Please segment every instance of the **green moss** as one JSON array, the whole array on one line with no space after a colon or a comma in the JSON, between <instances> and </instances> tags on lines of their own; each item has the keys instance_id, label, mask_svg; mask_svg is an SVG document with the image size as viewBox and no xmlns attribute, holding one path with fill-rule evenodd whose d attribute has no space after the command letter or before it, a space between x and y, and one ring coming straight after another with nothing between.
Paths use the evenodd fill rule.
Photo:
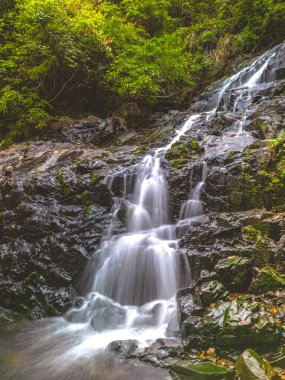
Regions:
<instances>
[{"instance_id":1,"label":"green moss","mask_svg":"<svg viewBox=\"0 0 285 380\"><path fill-rule=\"evenodd\" d=\"M234 158L235 154L235 152L229 152L227 156L228 159L230 159Z\"/></svg>"},{"instance_id":2,"label":"green moss","mask_svg":"<svg viewBox=\"0 0 285 380\"><path fill-rule=\"evenodd\" d=\"M71 189L69 185L68 184L64 184L62 187L62 193L64 197L66 197L70 195L71 191Z\"/></svg>"},{"instance_id":3,"label":"green moss","mask_svg":"<svg viewBox=\"0 0 285 380\"><path fill-rule=\"evenodd\" d=\"M171 366L170 372L175 375L175 374L179 376L175 378L181 379L180 375L185 376L186 379L193 380L205 380L209 379L210 380L214 379L219 380L229 380L233 379L234 375L234 371L227 367L218 365L208 361L201 362L197 361L181 361Z\"/></svg>"},{"instance_id":4,"label":"green moss","mask_svg":"<svg viewBox=\"0 0 285 380\"><path fill-rule=\"evenodd\" d=\"M198 140L193 139L189 141L188 144L188 145L192 151L199 152L201 151L201 148L198 142L196 141Z\"/></svg>"},{"instance_id":5,"label":"green moss","mask_svg":"<svg viewBox=\"0 0 285 380\"><path fill-rule=\"evenodd\" d=\"M274 291L284 287L285 285L285 276L284 276L280 274L272 268L270 267L265 267L260 270L260 271L256 280L253 284L250 290L256 293L262 293L270 291Z\"/></svg>"},{"instance_id":6,"label":"green moss","mask_svg":"<svg viewBox=\"0 0 285 380\"><path fill-rule=\"evenodd\" d=\"M173 168L177 168L184 165L187 161L186 159L182 158L179 158L171 160L171 165Z\"/></svg>"},{"instance_id":7,"label":"green moss","mask_svg":"<svg viewBox=\"0 0 285 380\"><path fill-rule=\"evenodd\" d=\"M90 200L90 196L88 191L84 191L81 195L81 201L84 206L88 207L92 205L92 201Z\"/></svg>"},{"instance_id":8,"label":"green moss","mask_svg":"<svg viewBox=\"0 0 285 380\"><path fill-rule=\"evenodd\" d=\"M95 184L97 182L98 178L98 176L96 172L94 170L90 176L90 182L91 184Z\"/></svg>"},{"instance_id":9,"label":"green moss","mask_svg":"<svg viewBox=\"0 0 285 380\"><path fill-rule=\"evenodd\" d=\"M63 184L64 180L64 173L60 170L59 169L56 173L56 176L55 177L59 184Z\"/></svg>"},{"instance_id":10,"label":"green moss","mask_svg":"<svg viewBox=\"0 0 285 380\"><path fill-rule=\"evenodd\" d=\"M254 227L255 226L250 225L243 227L243 234L248 241L252 243L256 243L259 237L261 237L261 232Z\"/></svg>"},{"instance_id":11,"label":"green moss","mask_svg":"<svg viewBox=\"0 0 285 380\"><path fill-rule=\"evenodd\" d=\"M135 149L134 153L136 154L143 153L147 150L148 146L144 144L139 147Z\"/></svg>"},{"instance_id":12,"label":"green moss","mask_svg":"<svg viewBox=\"0 0 285 380\"><path fill-rule=\"evenodd\" d=\"M64 173L62 170L58 170L55 177L61 188L62 195L65 197L69 196L71 192L71 189L70 184L65 182L65 178Z\"/></svg>"},{"instance_id":13,"label":"green moss","mask_svg":"<svg viewBox=\"0 0 285 380\"><path fill-rule=\"evenodd\" d=\"M242 353L239 357L236 364L236 372L237 376L241 379L249 380L272 379L278 379L277 375L272 367L269 362L262 358L252 349L248 349Z\"/></svg>"},{"instance_id":14,"label":"green moss","mask_svg":"<svg viewBox=\"0 0 285 380\"><path fill-rule=\"evenodd\" d=\"M94 205L92 204L90 205L86 207L85 206L84 213L85 214L87 215L92 213Z\"/></svg>"},{"instance_id":15,"label":"green moss","mask_svg":"<svg viewBox=\"0 0 285 380\"><path fill-rule=\"evenodd\" d=\"M183 143L179 142L172 144L170 149L166 152L166 156L165 154L166 159L171 160L180 159L178 158L190 159L193 155L197 153L201 153L202 149L198 143L194 138L187 143Z\"/></svg>"}]
</instances>

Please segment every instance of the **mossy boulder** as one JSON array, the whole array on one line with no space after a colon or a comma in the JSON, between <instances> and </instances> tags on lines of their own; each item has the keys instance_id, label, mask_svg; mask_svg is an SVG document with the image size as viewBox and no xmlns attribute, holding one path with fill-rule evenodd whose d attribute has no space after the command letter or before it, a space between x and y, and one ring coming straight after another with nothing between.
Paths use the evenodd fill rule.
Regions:
<instances>
[{"instance_id":1,"label":"mossy boulder","mask_svg":"<svg viewBox=\"0 0 285 380\"><path fill-rule=\"evenodd\" d=\"M176 363L171 366L170 372L174 380L232 380L234 377L234 371L227 367L218 365L213 363L209 361L189 360L181 361Z\"/></svg>"},{"instance_id":2,"label":"mossy boulder","mask_svg":"<svg viewBox=\"0 0 285 380\"><path fill-rule=\"evenodd\" d=\"M227 289L232 292L242 292L247 291L251 281L252 275L252 263L250 259L243 257L233 256L228 258L219 260L214 269L217 274L219 280L225 287Z\"/></svg>"},{"instance_id":3,"label":"mossy boulder","mask_svg":"<svg viewBox=\"0 0 285 380\"><path fill-rule=\"evenodd\" d=\"M222 283L219 282L215 280L212 281L206 282L201 285L198 292L199 296L204 307L208 307L210 304L215 302L219 300L223 300L227 299L228 293Z\"/></svg>"},{"instance_id":4,"label":"mossy boulder","mask_svg":"<svg viewBox=\"0 0 285 380\"><path fill-rule=\"evenodd\" d=\"M270 267L263 267L259 272L257 277L251 286L250 291L254 293L265 293L270 291L274 291L285 287L285 276L282 275L272 268Z\"/></svg>"},{"instance_id":5,"label":"mossy boulder","mask_svg":"<svg viewBox=\"0 0 285 380\"><path fill-rule=\"evenodd\" d=\"M243 380L276 380L281 379L274 370L269 362L259 356L255 351L251 349L247 349L239 356L236 365L236 372L238 379Z\"/></svg>"},{"instance_id":6,"label":"mossy boulder","mask_svg":"<svg viewBox=\"0 0 285 380\"><path fill-rule=\"evenodd\" d=\"M203 349L209 347L217 347L221 348L234 347L258 346L279 344L281 339L281 327L276 321L276 315L268 308L266 303L247 295L248 296L240 296L232 301L224 302L220 302L213 307L207 309L205 315L201 317L190 317L182 323L182 333L183 343L186 350L194 348L198 348Z\"/></svg>"}]
</instances>

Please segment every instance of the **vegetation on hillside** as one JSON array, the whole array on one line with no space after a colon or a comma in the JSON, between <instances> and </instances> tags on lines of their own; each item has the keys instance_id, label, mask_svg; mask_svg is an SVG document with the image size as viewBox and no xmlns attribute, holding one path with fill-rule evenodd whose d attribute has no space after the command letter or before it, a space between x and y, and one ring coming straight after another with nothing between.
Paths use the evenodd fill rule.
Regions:
<instances>
[{"instance_id":1,"label":"vegetation on hillside","mask_svg":"<svg viewBox=\"0 0 285 380\"><path fill-rule=\"evenodd\" d=\"M144 103L149 102L154 103L163 99L180 100L188 93L198 91L214 74L218 76L227 61L244 52L255 52L275 42L285 35L285 4L282 0L76 0L1 0L0 5L0 138L17 136L24 126L44 127L52 113L90 111L105 114L111 111L124 101L131 99Z\"/></svg>"}]
</instances>

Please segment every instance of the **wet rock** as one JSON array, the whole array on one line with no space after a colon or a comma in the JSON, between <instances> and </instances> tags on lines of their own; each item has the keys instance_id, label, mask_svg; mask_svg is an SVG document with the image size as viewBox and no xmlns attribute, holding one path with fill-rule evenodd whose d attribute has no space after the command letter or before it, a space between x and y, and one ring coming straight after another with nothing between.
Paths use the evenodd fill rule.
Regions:
<instances>
[{"instance_id":1,"label":"wet rock","mask_svg":"<svg viewBox=\"0 0 285 380\"><path fill-rule=\"evenodd\" d=\"M179 324L183 323L189 316L190 315L201 315L203 311L203 307L199 298L194 288L184 288L186 289L179 290L176 295L177 302L178 308L178 314Z\"/></svg>"},{"instance_id":2,"label":"wet rock","mask_svg":"<svg viewBox=\"0 0 285 380\"><path fill-rule=\"evenodd\" d=\"M219 260L214 269L217 274L218 278L225 287L232 292L246 291L248 288L251 281L252 273L252 263L250 259L236 256L230 258Z\"/></svg>"},{"instance_id":3,"label":"wet rock","mask_svg":"<svg viewBox=\"0 0 285 380\"><path fill-rule=\"evenodd\" d=\"M126 310L121 307L114 304L110 301L98 298L92 303L93 315L91 319L90 324L94 330L100 332L107 329L112 329L116 328L124 323L126 315Z\"/></svg>"},{"instance_id":4,"label":"wet rock","mask_svg":"<svg viewBox=\"0 0 285 380\"><path fill-rule=\"evenodd\" d=\"M73 306L76 308L80 308L84 305L85 301L86 300L82 297L76 297L73 302Z\"/></svg>"},{"instance_id":5,"label":"wet rock","mask_svg":"<svg viewBox=\"0 0 285 380\"><path fill-rule=\"evenodd\" d=\"M41 318L55 315L59 315L66 311L70 305L74 296L72 288L60 288L54 287L54 288L47 286L45 281L42 283L29 283L25 281L13 283L7 282L0 284L0 292L1 304L5 307L10 308L19 314L32 319Z\"/></svg>"},{"instance_id":6,"label":"wet rock","mask_svg":"<svg viewBox=\"0 0 285 380\"><path fill-rule=\"evenodd\" d=\"M217 278L217 274L213 271L211 272L207 270L203 269L204 270L201 270L199 278L197 282L196 283L198 286L206 282L211 282L216 280Z\"/></svg>"},{"instance_id":7,"label":"wet rock","mask_svg":"<svg viewBox=\"0 0 285 380\"><path fill-rule=\"evenodd\" d=\"M50 141L39 141L19 144L0 152L0 230L0 278L1 290L0 306L31 318L57 315L65 311L71 305L75 289L86 265L101 239L103 230L108 222L112 203L112 198L109 188L101 181L107 168L109 172L120 165L129 164L131 148L112 152L112 157L118 161L115 165L105 162L110 152L102 149L83 148L81 144L75 144ZM39 277L33 277L32 273L37 273Z\"/></svg>"},{"instance_id":8,"label":"wet rock","mask_svg":"<svg viewBox=\"0 0 285 380\"><path fill-rule=\"evenodd\" d=\"M219 302L216 306L209 308L203 316L199 317L190 317L182 323L182 336L184 345L187 349L191 348L222 347L240 347L249 345L253 346L264 345L272 345L280 343L281 337L281 329L276 320L275 311L268 308L264 300L256 300L250 296L240 296L234 300L226 302Z\"/></svg>"},{"instance_id":9,"label":"wet rock","mask_svg":"<svg viewBox=\"0 0 285 380\"><path fill-rule=\"evenodd\" d=\"M201 285L198 290L198 293L204 308L209 306L210 304L215 302L219 300L224 300L228 297L228 293L225 288L220 282L216 281L209 281L211 282L206 282Z\"/></svg>"},{"instance_id":10,"label":"wet rock","mask_svg":"<svg viewBox=\"0 0 285 380\"><path fill-rule=\"evenodd\" d=\"M180 329L178 320L178 316L175 314L170 320L166 329L165 333L166 337L180 337Z\"/></svg>"},{"instance_id":11,"label":"wet rock","mask_svg":"<svg viewBox=\"0 0 285 380\"><path fill-rule=\"evenodd\" d=\"M170 372L174 380L220 380L234 380L234 370L227 367L218 365L213 363L209 361L188 360L178 362L171 366Z\"/></svg>"},{"instance_id":12,"label":"wet rock","mask_svg":"<svg viewBox=\"0 0 285 380\"><path fill-rule=\"evenodd\" d=\"M63 125L60 132L60 136L64 142L72 143L73 144L80 143L85 145L89 145L102 146L105 144L109 144L113 141L115 136L113 132L114 131L110 131L108 120L100 119L96 117L91 117L84 120L78 120L71 124L73 125Z\"/></svg>"},{"instance_id":13,"label":"wet rock","mask_svg":"<svg viewBox=\"0 0 285 380\"><path fill-rule=\"evenodd\" d=\"M280 378L270 364L270 363L260 357L253 349L248 349L242 353L239 357L236 363L236 374L240 380L244 379L251 380L276 380L280 379Z\"/></svg>"},{"instance_id":14,"label":"wet rock","mask_svg":"<svg viewBox=\"0 0 285 380\"><path fill-rule=\"evenodd\" d=\"M268 353L264 355L264 358L271 363L274 367L285 368L285 349L284 344L282 345L274 348Z\"/></svg>"},{"instance_id":15,"label":"wet rock","mask_svg":"<svg viewBox=\"0 0 285 380\"><path fill-rule=\"evenodd\" d=\"M152 364L159 367L166 368L170 367L173 363L177 361L177 358L181 356L184 351L181 340L177 338L167 339L158 339L149 347L144 350L143 353L138 356L141 360Z\"/></svg>"},{"instance_id":16,"label":"wet rock","mask_svg":"<svg viewBox=\"0 0 285 380\"><path fill-rule=\"evenodd\" d=\"M285 287L285 277L270 267L266 267L261 269L260 270L256 278L254 281L251 286L250 291L254 293L265 293L271 291L277 290Z\"/></svg>"},{"instance_id":17,"label":"wet rock","mask_svg":"<svg viewBox=\"0 0 285 380\"><path fill-rule=\"evenodd\" d=\"M110 351L122 354L125 356L133 355L137 350L139 346L139 342L136 340L118 340L112 342L107 346L107 350Z\"/></svg>"}]
</instances>

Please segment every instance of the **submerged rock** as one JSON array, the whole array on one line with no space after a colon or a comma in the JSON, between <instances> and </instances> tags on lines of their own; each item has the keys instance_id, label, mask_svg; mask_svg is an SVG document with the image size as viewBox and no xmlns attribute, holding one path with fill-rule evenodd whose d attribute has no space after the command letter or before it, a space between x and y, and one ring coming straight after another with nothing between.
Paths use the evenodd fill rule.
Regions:
<instances>
[{"instance_id":1,"label":"submerged rock","mask_svg":"<svg viewBox=\"0 0 285 380\"><path fill-rule=\"evenodd\" d=\"M110 351L122 354L125 356L128 356L135 353L137 350L139 346L139 342L137 340L133 340L129 339L130 340L119 340L111 342L107 347L107 350Z\"/></svg>"}]
</instances>

